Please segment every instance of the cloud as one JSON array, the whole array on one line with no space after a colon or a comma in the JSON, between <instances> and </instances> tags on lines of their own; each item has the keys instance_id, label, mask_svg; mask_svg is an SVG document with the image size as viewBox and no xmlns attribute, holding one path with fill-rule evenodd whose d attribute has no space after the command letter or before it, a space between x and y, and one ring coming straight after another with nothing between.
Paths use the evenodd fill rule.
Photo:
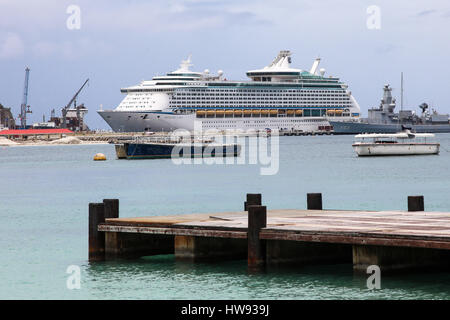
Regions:
<instances>
[{"instance_id":1,"label":"cloud","mask_svg":"<svg viewBox=\"0 0 450 320\"><path fill-rule=\"evenodd\" d=\"M399 49L399 46L391 43L387 43L383 45L376 48L375 47L375 52L383 54L393 53L392 52Z\"/></svg>"},{"instance_id":2,"label":"cloud","mask_svg":"<svg viewBox=\"0 0 450 320\"><path fill-rule=\"evenodd\" d=\"M427 16L436 12L436 10L424 10L420 12L416 15L420 17L424 16Z\"/></svg>"},{"instance_id":3,"label":"cloud","mask_svg":"<svg viewBox=\"0 0 450 320\"><path fill-rule=\"evenodd\" d=\"M107 52L112 49L108 45L100 41L93 42L88 38L81 38L81 39L70 41L66 40L62 41L47 41L41 40L35 43L32 48L32 52L35 56L43 58L54 57L61 57L67 59L73 59L95 53L103 52Z\"/></svg>"},{"instance_id":4,"label":"cloud","mask_svg":"<svg viewBox=\"0 0 450 320\"><path fill-rule=\"evenodd\" d=\"M3 40L0 36L0 59L7 59L19 57L23 55L25 50L24 45L24 44L21 38L18 34L10 32L8 32L3 38Z\"/></svg>"},{"instance_id":5,"label":"cloud","mask_svg":"<svg viewBox=\"0 0 450 320\"><path fill-rule=\"evenodd\" d=\"M271 22L270 15L260 13L258 1L248 1L244 4L237 0L221 0L217 1L203 0L198 1L192 0L159 0L145 1L141 0L117 1L96 0L98 1L76 0L76 5L80 7L81 19L81 27L80 32L97 33L114 32L143 32L150 34L169 32L206 30L233 27L267 24ZM69 17L67 9L73 2L69 0L56 1L52 0L41 0L37 2L18 0L0 0L0 29L9 31L16 30L29 37L40 38L42 34L61 36L67 30L66 22ZM265 8L264 12L271 11Z\"/></svg>"},{"instance_id":6,"label":"cloud","mask_svg":"<svg viewBox=\"0 0 450 320\"><path fill-rule=\"evenodd\" d=\"M124 31L141 31L145 30L146 33L156 33L170 31L185 31L204 30L214 28L219 28L253 24L257 25L269 23L268 19L262 19L250 10L241 8L233 1L216 2L202 1L179 1L175 2L159 1L153 1L151 2L135 2L126 4L122 3L111 6L107 6L108 10L100 9L106 7L100 2L96 2L88 7L81 4L80 6L85 25L81 28L91 28L97 30L111 31L112 29Z\"/></svg>"},{"instance_id":7,"label":"cloud","mask_svg":"<svg viewBox=\"0 0 450 320\"><path fill-rule=\"evenodd\" d=\"M450 18L450 11L448 11L446 12L441 15L442 17L448 19L446 18Z\"/></svg>"},{"instance_id":8,"label":"cloud","mask_svg":"<svg viewBox=\"0 0 450 320\"><path fill-rule=\"evenodd\" d=\"M58 46L56 43L45 41L40 41L36 43L33 46L32 50L35 55L41 57L49 56L55 54L58 50Z\"/></svg>"},{"instance_id":9,"label":"cloud","mask_svg":"<svg viewBox=\"0 0 450 320\"><path fill-rule=\"evenodd\" d=\"M65 12L66 7L62 1L46 0L35 1L13 0L0 0L0 28L4 30L20 30L20 32L30 32L37 29L41 32L44 30L51 30L60 25L64 26L65 19L68 16Z\"/></svg>"}]
</instances>

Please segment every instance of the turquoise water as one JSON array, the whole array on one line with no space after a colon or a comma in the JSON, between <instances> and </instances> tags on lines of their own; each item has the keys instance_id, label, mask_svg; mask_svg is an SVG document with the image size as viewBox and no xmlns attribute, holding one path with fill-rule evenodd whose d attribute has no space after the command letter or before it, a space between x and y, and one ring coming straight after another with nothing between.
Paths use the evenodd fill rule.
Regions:
<instances>
[{"instance_id":1,"label":"turquoise water","mask_svg":"<svg viewBox=\"0 0 450 320\"><path fill-rule=\"evenodd\" d=\"M381 290L371 291L366 288L364 278L353 276L351 265L314 266L287 270L279 270L257 275L247 274L246 261L235 261L217 264L194 264L177 262L172 255L148 257L128 262L111 262L88 264L87 257L88 202L99 202L104 198L120 198L120 216L137 216L242 210L245 193L263 193L263 204L271 208L305 208L307 192L323 192L324 207L330 209L406 210L407 195L424 195L426 211L450 211L450 134L437 135L441 145L441 155L435 156L357 158L351 147L352 136L280 137L280 170L273 176L262 176L258 165L175 165L169 160L116 160L113 145L88 145L13 147L0 147L0 299L305 299L450 299L450 273L413 273L382 277ZM66 270L69 265L76 265L81 267L81 289L69 290L66 286L67 275ZM93 155L98 152L105 153L108 158L105 162L92 162Z\"/></svg>"}]
</instances>

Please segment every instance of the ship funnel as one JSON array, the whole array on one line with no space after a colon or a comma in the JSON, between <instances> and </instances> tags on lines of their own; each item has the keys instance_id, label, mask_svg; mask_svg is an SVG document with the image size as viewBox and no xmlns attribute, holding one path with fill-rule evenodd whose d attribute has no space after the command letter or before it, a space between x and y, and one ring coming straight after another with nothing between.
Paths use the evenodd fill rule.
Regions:
<instances>
[{"instance_id":1,"label":"ship funnel","mask_svg":"<svg viewBox=\"0 0 450 320\"><path fill-rule=\"evenodd\" d=\"M190 66L194 66L193 65L191 62L191 58L192 54L189 54L188 58L186 60L182 60L181 65L180 63L180 68L176 71L174 72L187 72L191 71L189 69Z\"/></svg>"},{"instance_id":2,"label":"ship funnel","mask_svg":"<svg viewBox=\"0 0 450 320\"><path fill-rule=\"evenodd\" d=\"M320 58L316 58L310 70L311 75L312 74L316 74L321 59Z\"/></svg>"},{"instance_id":3,"label":"ship funnel","mask_svg":"<svg viewBox=\"0 0 450 320\"><path fill-rule=\"evenodd\" d=\"M268 67L269 68L279 66L277 67L281 67L282 64L287 62L287 66L285 65L282 67L289 67L289 65L291 62L291 61L290 57L292 53L288 50L281 50L277 56Z\"/></svg>"}]
</instances>

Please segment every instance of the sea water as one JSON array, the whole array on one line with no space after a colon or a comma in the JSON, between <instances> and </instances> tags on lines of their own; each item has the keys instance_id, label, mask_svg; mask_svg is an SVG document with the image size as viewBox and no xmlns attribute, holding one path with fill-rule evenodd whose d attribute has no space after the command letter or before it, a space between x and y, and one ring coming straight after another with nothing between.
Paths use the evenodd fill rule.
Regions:
<instances>
[{"instance_id":1,"label":"sea water","mask_svg":"<svg viewBox=\"0 0 450 320\"><path fill-rule=\"evenodd\" d=\"M299 267L252 275L247 272L246 261L233 261L222 263L190 263L175 261L173 255L146 257L131 261L88 263L88 202L100 202L105 198L120 198L120 217L128 217L242 210L246 193L262 193L263 204L270 208L306 208L306 192L319 192L323 193L323 206L328 209L407 210L407 195L425 195L425 210L450 212L450 134L439 134L436 139L441 143L441 154L436 156L377 157L358 158L351 148L353 136L326 136L280 137L278 173L271 175L261 175L260 164L223 165L191 164L175 165L170 159L152 160L116 160L114 145L84 145L0 147L0 299L450 299L450 273L407 273L381 277L381 290L368 290L365 277L353 275L351 264ZM80 289L68 287L71 274L67 272L69 266L80 267ZM108 161L94 162L93 155L100 152L107 156Z\"/></svg>"}]
</instances>

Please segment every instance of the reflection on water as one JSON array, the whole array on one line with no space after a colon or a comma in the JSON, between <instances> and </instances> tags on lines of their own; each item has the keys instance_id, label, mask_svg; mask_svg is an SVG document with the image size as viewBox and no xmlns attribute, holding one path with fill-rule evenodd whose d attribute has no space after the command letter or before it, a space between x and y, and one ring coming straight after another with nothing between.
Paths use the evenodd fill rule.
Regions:
<instances>
[{"instance_id":1,"label":"reflection on water","mask_svg":"<svg viewBox=\"0 0 450 320\"><path fill-rule=\"evenodd\" d=\"M175 261L174 255L160 255L162 256L147 257L131 262L111 262L90 264L86 269L87 281L89 285L89 290L95 298L104 298L165 299L305 299L450 299L450 275L446 273L412 273L398 274L394 276L382 275L382 290L368 290L366 284L367 276L353 273L351 264L345 264L278 268L258 274L248 274L245 260L216 263L195 263Z\"/></svg>"}]
</instances>

